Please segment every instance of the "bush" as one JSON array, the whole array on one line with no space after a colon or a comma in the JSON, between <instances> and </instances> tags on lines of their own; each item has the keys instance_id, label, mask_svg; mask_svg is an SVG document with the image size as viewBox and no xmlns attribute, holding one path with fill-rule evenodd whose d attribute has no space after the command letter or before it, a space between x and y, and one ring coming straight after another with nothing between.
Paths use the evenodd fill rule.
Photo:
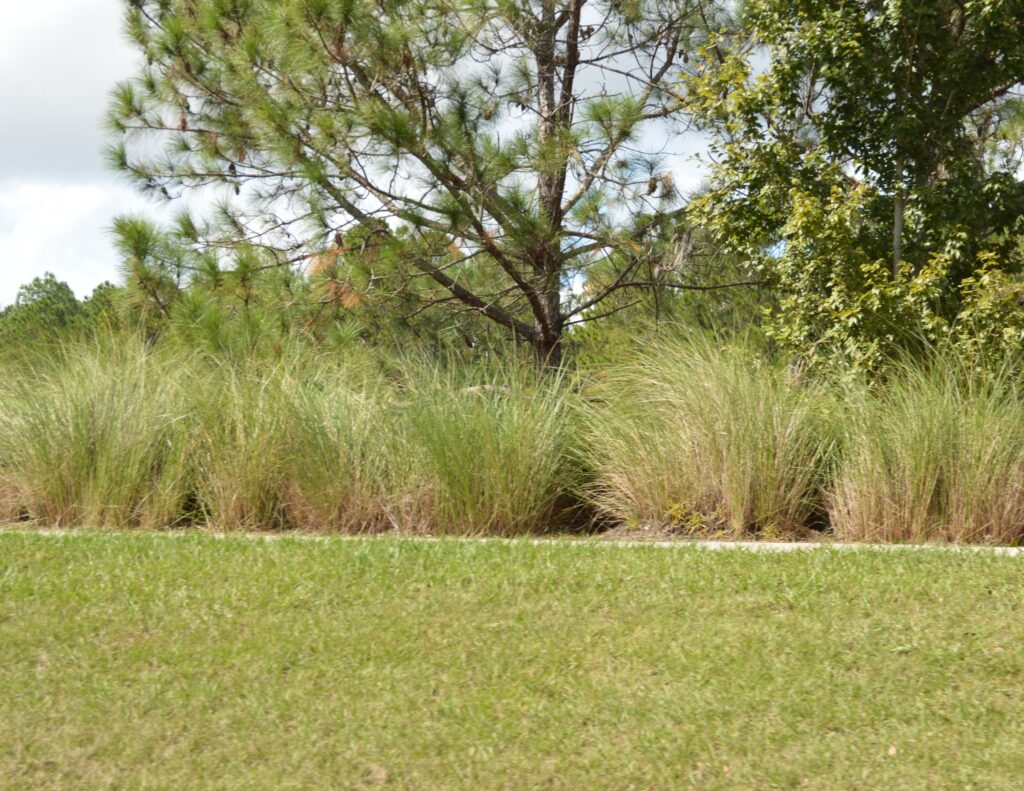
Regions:
<instances>
[{"instance_id":1,"label":"bush","mask_svg":"<svg viewBox=\"0 0 1024 791\"><path fill-rule=\"evenodd\" d=\"M392 364L389 375L358 357L342 363L306 351L274 360L191 356L175 345L158 352L120 338L103 347L68 347L62 355L33 361L0 392L0 509L7 520L26 514L43 524L165 527L198 518L221 530L295 528L355 532L396 528L443 533L520 533L549 529L565 504L576 479L571 459L571 391L562 379L538 379L533 369L515 365L488 373L430 362Z\"/></svg>"}]
</instances>

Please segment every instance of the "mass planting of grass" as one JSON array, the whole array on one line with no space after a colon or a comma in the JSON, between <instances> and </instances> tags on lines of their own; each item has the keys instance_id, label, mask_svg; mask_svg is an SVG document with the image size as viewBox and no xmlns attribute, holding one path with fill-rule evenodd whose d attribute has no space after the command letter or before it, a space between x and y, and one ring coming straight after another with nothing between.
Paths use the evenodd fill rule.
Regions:
<instances>
[{"instance_id":1,"label":"mass planting of grass","mask_svg":"<svg viewBox=\"0 0 1024 791\"><path fill-rule=\"evenodd\" d=\"M238 536L79 533L60 537L3 533L0 540L0 772L5 788L612 788L1010 788L1024 775L1019 725L1024 717L1024 567L1020 558L971 553L814 550L785 554L584 544L285 538L267 541Z\"/></svg>"},{"instance_id":2,"label":"mass planting of grass","mask_svg":"<svg viewBox=\"0 0 1024 791\"><path fill-rule=\"evenodd\" d=\"M383 364L298 353L272 360L213 359L179 350L149 349L139 342L70 349L63 355L27 362L0 383L0 516L54 526L163 528L199 522L224 530L299 529L362 533L395 528L416 532L511 535L547 531L574 517L582 484L573 457L576 394L565 377L540 377L533 367L495 364L460 368L436 361L390 360Z\"/></svg>"},{"instance_id":3,"label":"mass planting of grass","mask_svg":"<svg viewBox=\"0 0 1024 791\"><path fill-rule=\"evenodd\" d=\"M155 347L127 338L26 358L0 376L0 518L69 527L162 528L200 524L223 530L288 530L357 533L397 530L438 535L515 535L573 531L598 525L659 527L696 535L795 539L827 534L841 540L1018 544L1024 541L1024 399L1019 377L937 358L889 368L882 377L833 381L802 374L743 341L709 337L651 343L614 361L540 374L530 363L483 358L467 361L324 354L298 348L268 356L203 355L175 345Z\"/></svg>"}]
</instances>

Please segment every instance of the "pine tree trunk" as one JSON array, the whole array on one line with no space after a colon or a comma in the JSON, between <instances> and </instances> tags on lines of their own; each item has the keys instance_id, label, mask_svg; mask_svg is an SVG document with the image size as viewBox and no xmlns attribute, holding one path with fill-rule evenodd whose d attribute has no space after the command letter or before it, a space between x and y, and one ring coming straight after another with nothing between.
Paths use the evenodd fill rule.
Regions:
<instances>
[{"instance_id":1,"label":"pine tree trunk","mask_svg":"<svg viewBox=\"0 0 1024 791\"><path fill-rule=\"evenodd\" d=\"M893 243L892 274L893 279L898 278L902 256L902 241L904 225L904 198L901 188L896 194L894 200Z\"/></svg>"},{"instance_id":2,"label":"pine tree trunk","mask_svg":"<svg viewBox=\"0 0 1024 791\"><path fill-rule=\"evenodd\" d=\"M536 334L534 344L538 367L543 370L560 368L562 359L563 319L561 315L561 297L559 279L555 274L552 284L544 291L543 298L544 315L538 318L535 324ZM558 266L560 262L553 263L552 267Z\"/></svg>"},{"instance_id":3,"label":"pine tree trunk","mask_svg":"<svg viewBox=\"0 0 1024 791\"><path fill-rule=\"evenodd\" d=\"M562 361L562 335L560 331L555 335L539 339L534 344L537 366L542 371L554 371L561 367Z\"/></svg>"},{"instance_id":4,"label":"pine tree trunk","mask_svg":"<svg viewBox=\"0 0 1024 791\"><path fill-rule=\"evenodd\" d=\"M547 238L537 240L532 263L540 285L540 311L535 307L535 332L534 345L538 367L543 370L557 369L561 364L563 323L561 312L561 277L564 264L559 232L563 221L561 208L567 169L567 158L562 156L557 166L542 170L538 175L538 195L540 207L547 220ZM545 145L571 122L571 117L563 112L558 103L557 87L559 83L557 58L558 26L555 0L542 0L541 18L534 47L537 71L538 131L539 144ZM572 25L567 36L569 47L575 50L578 25ZM572 54L572 64L562 64L574 71L576 56Z\"/></svg>"}]
</instances>

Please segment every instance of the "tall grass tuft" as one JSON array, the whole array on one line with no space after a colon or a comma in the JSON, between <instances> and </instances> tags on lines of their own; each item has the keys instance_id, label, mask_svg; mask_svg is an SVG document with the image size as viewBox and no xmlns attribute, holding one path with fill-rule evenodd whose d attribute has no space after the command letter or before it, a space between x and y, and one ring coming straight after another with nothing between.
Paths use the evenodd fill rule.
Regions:
<instances>
[{"instance_id":1,"label":"tall grass tuft","mask_svg":"<svg viewBox=\"0 0 1024 791\"><path fill-rule=\"evenodd\" d=\"M576 470L572 462L574 419L571 389L563 376L539 377L527 366L511 366L473 377L445 368L411 370L408 377L406 425L409 458L404 459L404 489L414 508L404 515L407 526L420 525L438 533L511 535L549 531L564 514L560 512L576 484Z\"/></svg>"},{"instance_id":2,"label":"tall grass tuft","mask_svg":"<svg viewBox=\"0 0 1024 791\"><path fill-rule=\"evenodd\" d=\"M179 359L144 349L141 344L120 339L115 343L69 349L54 357L42 357L21 367L15 376L8 376L0 394L0 474L8 516L15 509L46 525L78 525L124 527L164 527L185 519L191 445L189 418L182 387Z\"/></svg>"},{"instance_id":3,"label":"tall grass tuft","mask_svg":"<svg viewBox=\"0 0 1024 791\"><path fill-rule=\"evenodd\" d=\"M394 512L403 512L408 494L401 489L397 470L405 469L409 463L407 450L401 443L394 395L382 380L353 369L330 365L310 371L295 384L292 420L286 458L289 482L284 493L289 520L294 525L310 530L352 532L381 531L397 524Z\"/></svg>"},{"instance_id":4,"label":"tall grass tuft","mask_svg":"<svg viewBox=\"0 0 1024 791\"><path fill-rule=\"evenodd\" d=\"M784 367L762 361L742 345L721 346L710 340L664 343L637 356L632 362L604 371L591 395L605 404L589 414L589 460L597 475L595 497L598 507L623 522L668 525L699 532L726 530L736 535L752 532L787 536L804 531L821 510L821 495L834 443L828 400L819 388L794 383Z\"/></svg>"},{"instance_id":5,"label":"tall grass tuft","mask_svg":"<svg viewBox=\"0 0 1024 791\"><path fill-rule=\"evenodd\" d=\"M299 385L295 370L283 362L231 362L212 360L193 371L190 391L199 434L197 445L197 493L207 521L218 530L254 530L286 528L290 526L285 494L290 484L288 458L296 416L295 391Z\"/></svg>"},{"instance_id":6,"label":"tall grass tuft","mask_svg":"<svg viewBox=\"0 0 1024 791\"><path fill-rule=\"evenodd\" d=\"M958 368L955 363L933 364L908 365L881 388L851 393L847 402L843 450L830 499L830 520L838 538L863 541L940 541L998 543L1016 543L1024 539L1024 404L1011 378L978 374Z\"/></svg>"}]
</instances>

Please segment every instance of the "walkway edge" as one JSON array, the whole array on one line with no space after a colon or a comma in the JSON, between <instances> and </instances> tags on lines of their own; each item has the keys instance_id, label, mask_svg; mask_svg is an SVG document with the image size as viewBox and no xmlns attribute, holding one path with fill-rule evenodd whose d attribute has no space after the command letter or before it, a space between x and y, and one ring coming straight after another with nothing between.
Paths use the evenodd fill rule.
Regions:
<instances>
[{"instance_id":1,"label":"walkway edge","mask_svg":"<svg viewBox=\"0 0 1024 791\"><path fill-rule=\"evenodd\" d=\"M651 547L667 549L695 549L707 551L741 550L766 553L823 550L852 551L890 551L903 552L926 551L1020 556L1024 554L1024 547L1014 546L959 545L943 544L869 544L865 543L734 541L690 539L670 540L619 540L590 537L581 538L563 537L540 538L536 537L488 537L442 536L387 533L371 535L325 535L294 532L266 533L242 532L220 532L198 529L174 531L131 531L43 528L33 529L0 527L0 536L9 534L44 537L70 537L96 535L185 537L200 535L213 538L244 538L252 540L349 541L388 541L490 543L600 547Z\"/></svg>"}]
</instances>

